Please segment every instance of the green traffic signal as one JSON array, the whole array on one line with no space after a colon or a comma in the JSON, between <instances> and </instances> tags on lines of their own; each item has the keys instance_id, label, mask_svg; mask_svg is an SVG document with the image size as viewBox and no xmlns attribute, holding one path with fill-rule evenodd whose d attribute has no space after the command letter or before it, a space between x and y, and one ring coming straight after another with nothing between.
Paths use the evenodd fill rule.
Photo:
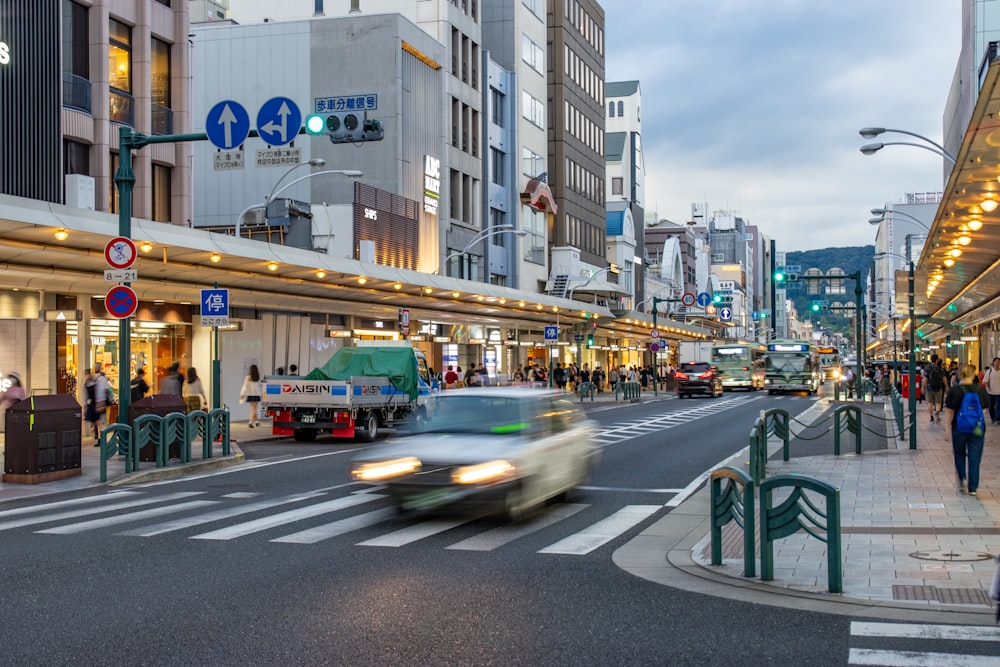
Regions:
<instances>
[{"instance_id":1,"label":"green traffic signal","mask_svg":"<svg viewBox=\"0 0 1000 667\"><path fill-rule=\"evenodd\" d=\"M818 303L814 303L811 305L811 309L815 312L817 312L820 310L820 306Z\"/></svg>"},{"instance_id":2,"label":"green traffic signal","mask_svg":"<svg viewBox=\"0 0 1000 667\"><path fill-rule=\"evenodd\" d=\"M325 130L326 121L325 116L318 114L312 114L307 117L305 121L305 126L308 133L315 135L321 134Z\"/></svg>"},{"instance_id":3,"label":"green traffic signal","mask_svg":"<svg viewBox=\"0 0 1000 667\"><path fill-rule=\"evenodd\" d=\"M722 295L718 293L715 293L713 297L713 302L716 303L721 303L722 301Z\"/></svg>"},{"instance_id":4,"label":"green traffic signal","mask_svg":"<svg viewBox=\"0 0 1000 667\"><path fill-rule=\"evenodd\" d=\"M775 282L783 282L785 279L785 275L782 271L779 271L775 272L774 277Z\"/></svg>"},{"instance_id":5,"label":"green traffic signal","mask_svg":"<svg viewBox=\"0 0 1000 667\"><path fill-rule=\"evenodd\" d=\"M588 334L587 339L587 347L589 348L593 347L594 343L594 335L592 334Z\"/></svg>"}]
</instances>

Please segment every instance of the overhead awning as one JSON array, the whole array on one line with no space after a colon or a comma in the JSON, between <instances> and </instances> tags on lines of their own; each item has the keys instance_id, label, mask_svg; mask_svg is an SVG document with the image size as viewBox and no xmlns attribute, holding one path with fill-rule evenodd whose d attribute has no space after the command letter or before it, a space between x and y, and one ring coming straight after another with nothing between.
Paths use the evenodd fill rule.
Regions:
<instances>
[{"instance_id":1,"label":"overhead awning","mask_svg":"<svg viewBox=\"0 0 1000 667\"><path fill-rule=\"evenodd\" d=\"M1000 318L1000 205L1000 98L1000 62L995 60L996 50L990 49L990 57L983 65L979 97L924 247L915 272L918 285L917 302L925 301L926 309L915 308L916 315L930 316L918 329L921 335L936 340L954 331L947 323L960 329ZM902 280L897 276L897 303L906 303L907 290L898 290Z\"/></svg>"}]
</instances>

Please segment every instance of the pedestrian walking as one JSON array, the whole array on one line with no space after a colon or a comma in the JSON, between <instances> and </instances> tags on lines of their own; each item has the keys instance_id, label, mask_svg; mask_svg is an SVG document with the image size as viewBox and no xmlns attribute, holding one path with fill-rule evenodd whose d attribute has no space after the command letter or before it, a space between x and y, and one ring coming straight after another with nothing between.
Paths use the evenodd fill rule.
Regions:
<instances>
[{"instance_id":1,"label":"pedestrian walking","mask_svg":"<svg viewBox=\"0 0 1000 667\"><path fill-rule=\"evenodd\" d=\"M184 378L180 371L180 361L174 361L169 368L167 374L159 384L159 394L182 396L183 392L183 388Z\"/></svg>"},{"instance_id":2,"label":"pedestrian walking","mask_svg":"<svg viewBox=\"0 0 1000 667\"><path fill-rule=\"evenodd\" d=\"M258 405L261 399L262 391L258 366L254 364L249 367L248 372L244 379L240 392L240 404L245 403L249 405L249 414L248 425L251 429L259 426Z\"/></svg>"},{"instance_id":3,"label":"pedestrian walking","mask_svg":"<svg viewBox=\"0 0 1000 667\"><path fill-rule=\"evenodd\" d=\"M136 369L134 377L130 381L130 403L133 404L142 399L150 388L144 377L146 371L142 366Z\"/></svg>"},{"instance_id":4,"label":"pedestrian walking","mask_svg":"<svg viewBox=\"0 0 1000 667\"><path fill-rule=\"evenodd\" d=\"M985 425L983 414L990 397L982 385L973 383L976 376L976 367L968 363L959 370L959 383L949 389L945 402L946 418L950 425L954 459L960 492L968 489L969 495L977 495L980 473L980 465L983 452Z\"/></svg>"},{"instance_id":5,"label":"pedestrian walking","mask_svg":"<svg viewBox=\"0 0 1000 667\"><path fill-rule=\"evenodd\" d=\"M187 369L187 375L186 382L183 387L182 394L187 404L188 413L195 410L205 410L208 403L201 379L199 378L195 368L191 367Z\"/></svg>"},{"instance_id":6,"label":"pedestrian walking","mask_svg":"<svg viewBox=\"0 0 1000 667\"><path fill-rule=\"evenodd\" d=\"M8 408L18 402L27 398L26 392L21 381L21 375L16 371L12 371L7 376L8 387L4 392L0 393L0 431L5 431L5 413Z\"/></svg>"},{"instance_id":7,"label":"pedestrian walking","mask_svg":"<svg viewBox=\"0 0 1000 667\"><path fill-rule=\"evenodd\" d=\"M982 384L986 390L989 396L989 408L992 424L996 425L1000 424L1000 357L994 357L990 366L983 375Z\"/></svg>"},{"instance_id":8,"label":"pedestrian walking","mask_svg":"<svg viewBox=\"0 0 1000 667\"><path fill-rule=\"evenodd\" d=\"M930 363L926 366L924 374L924 392L928 399L928 408L930 415L930 422L934 423L936 419L940 420L940 413L943 406L945 391L948 387L946 374L941 361L937 354L933 354Z\"/></svg>"}]
</instances>

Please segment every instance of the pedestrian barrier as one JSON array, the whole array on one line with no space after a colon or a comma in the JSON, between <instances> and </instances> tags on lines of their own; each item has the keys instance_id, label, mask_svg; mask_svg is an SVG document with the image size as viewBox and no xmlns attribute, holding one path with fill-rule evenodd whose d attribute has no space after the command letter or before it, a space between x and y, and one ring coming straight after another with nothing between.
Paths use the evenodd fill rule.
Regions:
<instances>
[{"instance_id":1,"label":"pedestrian barrier","mask_svg":"<svg viewBox=\"0 0 1000 667\"><path fill-rule=\"evenodd\" d=\"M714 566L723 564L722 551L722 528L732 520L742 528L744 536L744 577L755 577L755 522L754 481L742 470L728 467L724 467L711 472L711 561ZM725 480L725 487L721 486Z\"/></svg>"},{"instance_id":2,"label":"pedestrian barrier","mask_svg":"<svg viewBox=\"0 0 1000 667\"><path fill-rule=\"evenodd\" d=\"M753 480L758 483L766 477L766 462L768 454L768 441L771 434L782 438L786 460L788 455L790 432L789 422L791 418L787 411L779 408L773 408L766 411L762 410L759 416L755 421L750 434L750 475Z\"/></svg>"},{"instance_id":3,"label":"pedestrian barrier","mask_svg":"<svg viewBox=\"0 0 1000 667\"><path fill-rule=\"evenodd\" d=\"M799 475L781 475L766 480L759 485L761 497L760 520L761 542L761 578L765 581L774 580L774 541L803 530L827 545L828 589L830 593L842 593L843 575L842 571L840 505L839 490L831 485L816 479ZM774 491L789 489L789 495L776 507L772 507ZM806 495L807 490L821 495L825 500L825 507L821 508Z\"/></svg>"},{"instance_id":4,"label":"pedestrian barrier","mask_svg":"<svg viewBox=\"0 0 1000 667\"><path fill-rule=\"evenodd\" d=\"M191 443L197 437L202 437L202 459L211 459L213 443L221 440L223 456L231 455L229 409L219 408L206 413L198 409L187 414L176 412L164 416L149 414L136 417L132 424L113 424L102 430L99 442L101 448L100 479L102 483L107 481L107 460L122 454L125 460L125 472L130 473L139 470L140 452L142 448L150 445L154 446L156 467L166 467L171 458L179 458L182 464L191 461Z\"/></svg>"},{"instance_id":5,"label":"pedestrian barrier","mask_svg":"<svg viewBox=\"0 0 1000 667\"><path fill-rule=\"evenodd\" d=\"M630 401L638 401L641 397L641 385L637 382L626 382L618 382L615 387L615 401L619 400L619 393L621 396L621 400Z\"/></svg>"},{"instance_id":6,"label":"pedestrian barrier","mask_svg":"<svg viewBox=\"0 0 1000 667\"><path fill-rule=\"evenodd\" d=\"M862 414L861 410L858 406L850 405L844 405L835 409L833 417L834 421L834 455L839 456L841 452L841 434L844 429L855 435L855 451L859 456L862 452L862 439L861 422Z\"/></svg>"},{"instance_id":7,"label":"pedestrian barrier","mask_svg":"<svg viewBox=\"0 0 1000 667\"><path fill-rule=\"evenodd\" d=\"M596 387L593 382L583 382L578 385L577 391L581 402L584 400L585 396L589 395L591 401L594 401Z\"/></svg>"}]
</instances>

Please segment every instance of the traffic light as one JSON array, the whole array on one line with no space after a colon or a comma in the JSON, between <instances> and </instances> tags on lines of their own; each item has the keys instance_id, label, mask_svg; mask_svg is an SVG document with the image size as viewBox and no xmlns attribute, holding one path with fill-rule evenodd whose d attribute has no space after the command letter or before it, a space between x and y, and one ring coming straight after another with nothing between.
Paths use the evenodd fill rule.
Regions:
<instances>
[{"instance_id":1,"label":"traffic light","mask_svg":"<svg viewBox=\"0 0 1000 667\"><path fill-rule=\"evenodd\" d=\"M774 277L775 282L779 283L784 282L786 277L784 272L779 270L775 272Z\"/></svg>"},{"instance_id":2,"label":"traffic light","mask_svg":"<svg viewBox=\"0 0 1000 667\"><path fill-rule=\"evenodd\" d=\"M722 294L721 294L717 292L713 294L713 303L718 304L722 302L723 298Z\"/></svg>"},{"instance_id":3,"label":"traffic light","mask_svg":"<svg viewBox=\"0 0 1000 667\"><path fill-rule=\"evenodd\" d=\"M820 304L819 304L815 302L811 304L811 308L813 312L819 312L821 308Z\"/></svg>"},{"instance_id":4,"label":"traffic light","mask_svg":"<svg viewBox=\"0 0 1000 667\"><path fill-rule=\"evenodd\" d=\"M594 335L595 334L591 333L587 335L587 341L586 341L588 349L593 347L595 342Z\"/></svg>"},{"instance_id":5,"label":"traffic light","mask_svg":"<svg viewBox=\"0 0 1000 667\"><path fill-rule=\"evenodd\" d=\"M367 118L362 112L354 111L341 112L310 114L305 121L305 127L308 134L329 136L332 143L355 143L371 141L381 141L384 137L384 126L381 120Z\"/></svg>"}]
</instances>

